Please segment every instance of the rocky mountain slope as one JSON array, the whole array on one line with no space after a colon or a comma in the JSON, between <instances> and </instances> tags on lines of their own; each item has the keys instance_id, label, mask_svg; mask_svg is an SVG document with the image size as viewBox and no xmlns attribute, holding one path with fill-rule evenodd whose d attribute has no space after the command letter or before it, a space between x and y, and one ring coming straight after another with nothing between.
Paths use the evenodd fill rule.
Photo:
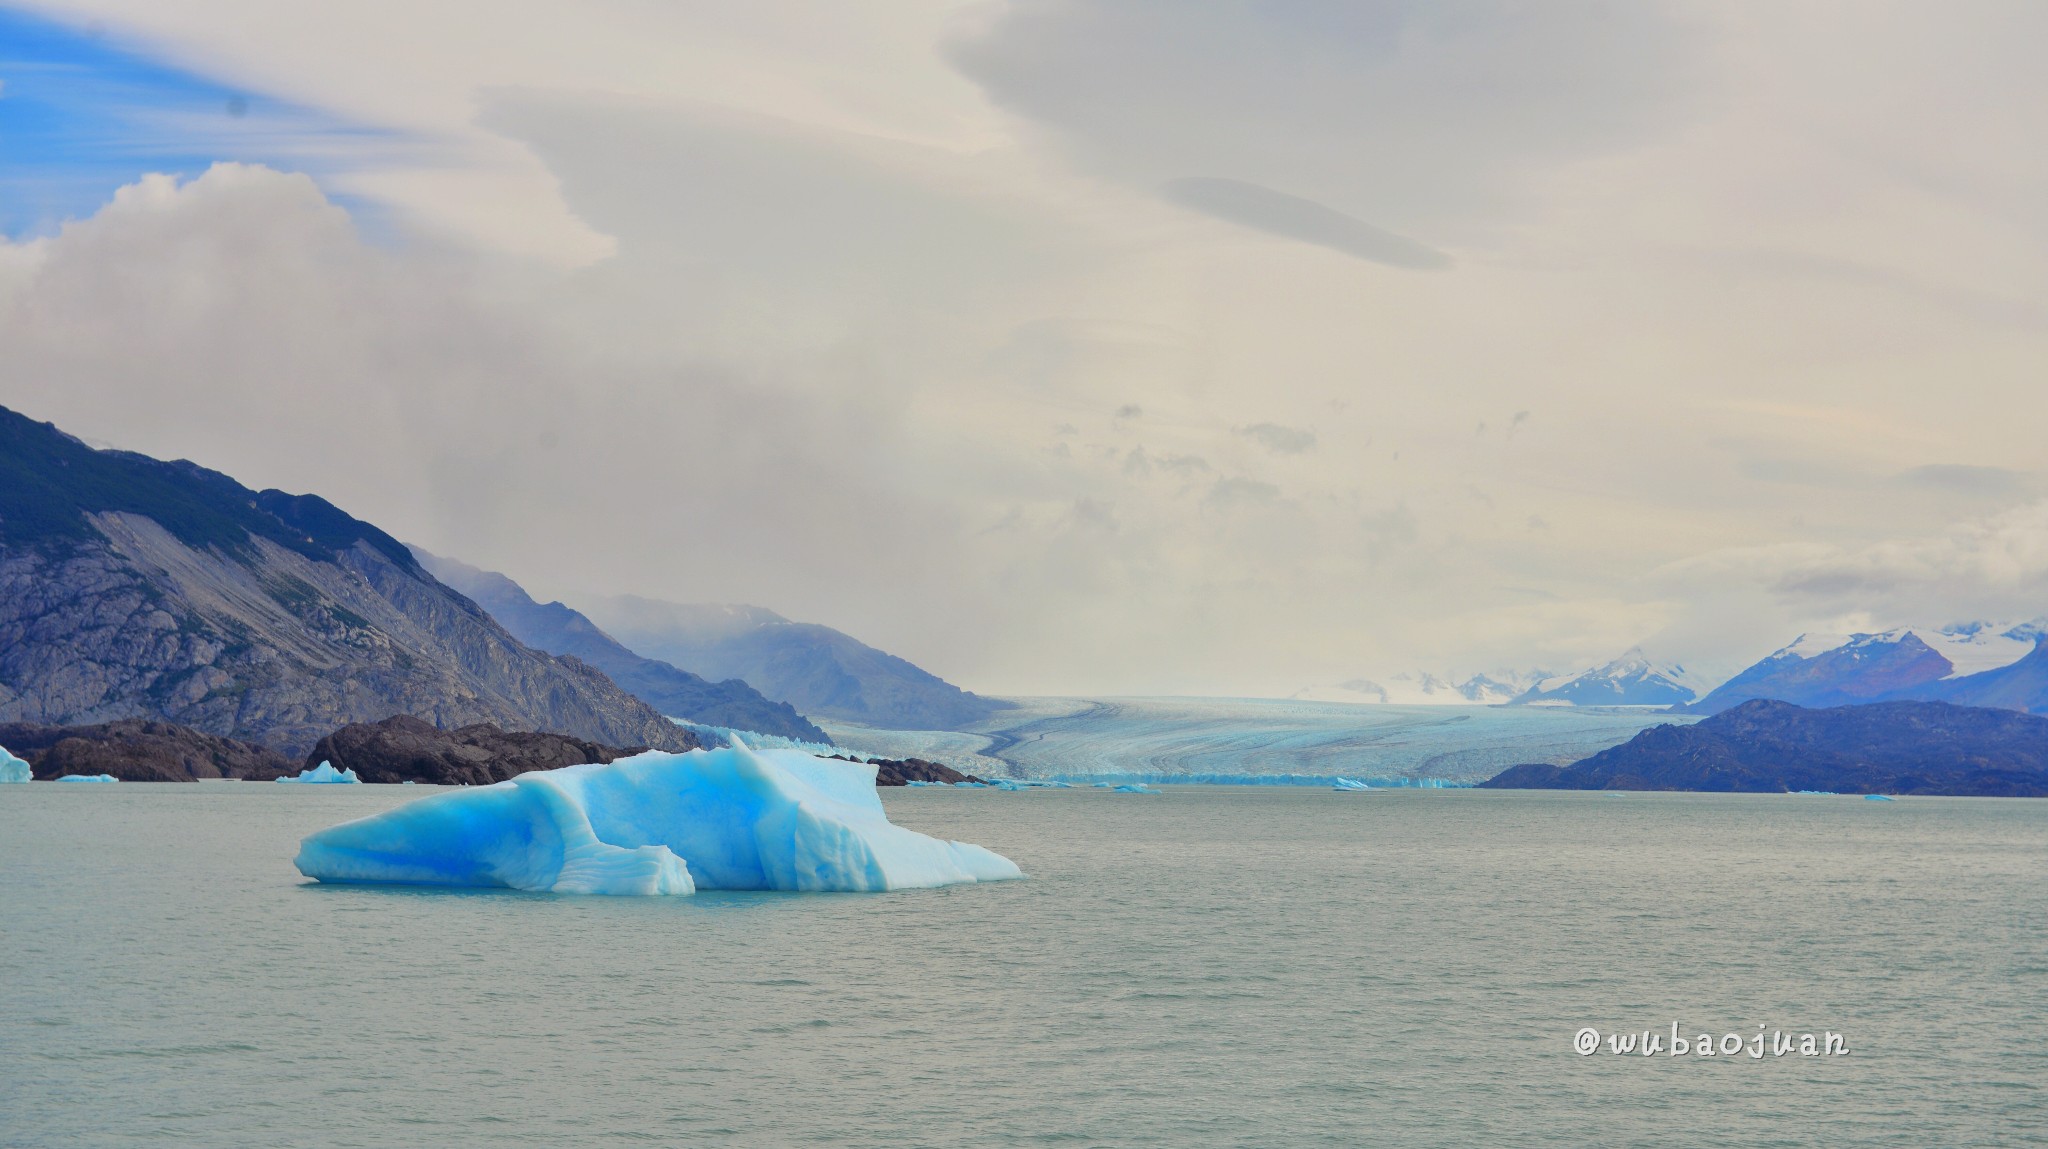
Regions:
<instances>
[{"instance_id":1,"label":"rocky mountain slope","mask_svg":"<svg viewBox=\"0 0 2048 1149\"><path fill-rule=\"evenodd\" d=\"M1748 668L1685 709L1698 713L1715 713L1760 697L1816 708L1888 700L1934 700L2037 712L2048 711L2048 658L2036 644L2048 630L2038 621L2014 625L1971 623L1836 636L1804 635Z\"/></svg>"},{"instance_id":2,"label":"rocky mountain slope","mask_svg":"<svg viewBox=\"0 0 2048 1149\"><path fill-rule=\"evenodd\" d=\"M600 669L619 685L668 716L710 725L771 734L810 742L827 743L830 738L787 703L771 701L739 678L716 683L658 660L645 658L620 644L582 614L557 601L541 605L511 578L413 548L412 553L428 571L484 608L522 642L549 653L574 656Z\"/></svg>"},{"instance_id":3,"label":"rocky mountain slope","mask_svg":"<svg viewBox=\"0 0 2048 1149\"><path fill-rule=\"evenodd\" d=\"M733 605L686 605L628 596L590 603L585 611L602 629L636 652L712 679L741 678L770 698L789 703L805 714L894 729L957 729L977 723L1008 704L968 693L899 657L882 652L830 627L793 622L765 608Z\"/></svg>"},{"instance_id":4,"label":"rocky mountain slope","mask_svg":"<svg viewBox=\"0 0 2048 1149\"><path fill-rule=\"evenodd\" d=\"M1537 764L1514 766L1481 785L1496 788L1866 793L2001 796L2048 796L2048 718L2005 710L1916 701L1898 701L1812 710L1781 701L1751 700L1690 726L1667 725L1645 730L1630 741L1568 766Z\"/></svg>"},{"instance_id":5,"label":"rocky mountain slope","mask_svg":"<svg viewBox=\"0 0 2048 1149\"><path fill-rule=\"evenodd\" d=\"M133 717L158 718L298 754L339 725L407 712L449 727L488 721L513 729L549 729L611 744L683 748L690 742L680 729L581 660L551 656L523 645L472 602L432 578L395 539L314 496L250 490L216 471L127 452L95 450L54 428L0 407L0 720L83 725Z\"/></svg>"}]
</instances>

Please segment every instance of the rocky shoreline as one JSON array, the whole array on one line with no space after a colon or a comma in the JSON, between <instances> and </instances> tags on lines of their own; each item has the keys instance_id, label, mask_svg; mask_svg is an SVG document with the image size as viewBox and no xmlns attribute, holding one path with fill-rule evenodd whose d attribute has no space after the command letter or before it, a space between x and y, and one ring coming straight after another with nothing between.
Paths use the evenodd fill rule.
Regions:
<instances>
[{"instance_id":1,"label":"rocky shoreline","mask_svg":"<svg viewBox=\"0 0 2048 1149\"><path fill-rule=\"evenodd\" d=\"M486 722L445 730L415 716L399 715L375 722L349 724L320 739L301 764L270 748L159 720L133 719L88 726L57 726L27 723L0 723L0 745L29 763L34 779L105 775L127 782L270 781L328 762L338 771L352 770L364 783L454 785L490 785L526 772L586 763L604 764L645 751L647 747L618 747L558 733L507 731ZM913 781L950 783L983 780L934 761L843 758L876 766L876 786L904 786ZM688 750L702 747L696 736L679 730Z\"/></svg>"}]
</instances>

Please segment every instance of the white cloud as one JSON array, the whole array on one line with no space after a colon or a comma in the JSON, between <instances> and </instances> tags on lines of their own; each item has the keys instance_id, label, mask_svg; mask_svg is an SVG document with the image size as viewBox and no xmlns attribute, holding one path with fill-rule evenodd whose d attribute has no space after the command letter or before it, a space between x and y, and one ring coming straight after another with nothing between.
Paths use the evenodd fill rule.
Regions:
<instances>
[{"instance_id":1,"label":"white cloud","mask_svg":"<svg viewBox=\"0 0 2048 1149\"><path fill-rule=\"evenodd\" d=\"M1422 666L1593 663L1646 640L1691 662L1751 660L1812 615L2004 602L2038 593L2029 512L1984 513L2035 497L2048 274L2035 257L2048 233L2048 86L2029 60L2026 9L1900 7L1863 21L1801 10L1569 5L1028 5L963 15L944 3L875 9L449 3L301 6L89 0L55 7L116 23L186 65L432 145L336 182L228 166L182 186L149 179L50 240L0 247L0 401L95 439L208 463L256 484L317 491L431 549L509 570L547 598L622 591L756 602L839 626L981 689L1269 692ZM1456 264L1424 275L1189 214L1156 193L1184 176L1255 183L1454 252ZM368 240L343 206L368 195L402 222Z\"/></svg>"}]
</instances>

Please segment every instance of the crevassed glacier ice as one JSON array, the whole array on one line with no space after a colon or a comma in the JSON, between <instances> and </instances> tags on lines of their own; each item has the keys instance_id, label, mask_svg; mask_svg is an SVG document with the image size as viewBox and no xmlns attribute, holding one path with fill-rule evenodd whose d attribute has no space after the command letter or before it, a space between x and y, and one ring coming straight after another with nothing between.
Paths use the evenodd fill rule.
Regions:
<instances>
[{"instance_id":1,"label":"crevassed glacier ice","mask_svg":"<svg viewBox=\"0 0 2048 1149\"><path fill-rule=\"evenodd\" d=\"M1023 877L1015 863L978 845L937 840L888 823L868 764L821 759L796 750L753 751L737 740L730 748L677 754L652 751L604 765L590 764L522 774L506 782L431 796L376 816L326 829L305 839L295 863L302 873L319 881L459 885L592 894L689 894L695 889L767 889L797 891L881 891Z\"/></svg>"},{"instance_id":2,"label":"crevassed glacier ice","mask_svg":"<svg viewBox=\"0 0 2048 1149\"><path fill-rule=\"evenodd\" d=\"M67 775L58 778L54 781L69 783L114 783L120 780L111 774L99 774L97 775Z\"/></svg>"},{"instance_id":3,"label":"crevassed glacier ice","mask_svg":"<svg viewBox=\"0 0 2048 1149\"><path fill-rule=\"evenodd\" d=\"M13 783L29 783L32 777L30 766L26 761L16 757L4 748L0 746L0 784Z\"/></svg>"},{"instance_id":4,"label":"crevassed glacier ice","mask_svg":"<svg viewBox=\"0 0 2048 1149\"><path fill-rule=\"evenodd\" d=\"M316 767L302 772L294 776L279 777L275 781L281 783L343 784L360 784L361 780L353 768L337 772L329 761L324 760Z\"/></svg>"}]
</instances>

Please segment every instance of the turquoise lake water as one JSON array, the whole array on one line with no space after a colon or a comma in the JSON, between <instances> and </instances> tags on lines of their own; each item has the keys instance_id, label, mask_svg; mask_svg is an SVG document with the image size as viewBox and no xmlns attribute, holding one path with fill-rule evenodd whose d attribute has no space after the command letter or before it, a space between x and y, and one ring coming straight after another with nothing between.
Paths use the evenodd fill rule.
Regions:
<instances>
[{"instance_id":1,"label":"turquoise lake water","mask_svg":"<svg viewBox=\"0 0 2048 1149\"><path fill-rule=\"evenodd\" d=\"M1452 791L1347 795L1307 789L1181 787L1157 796L1100 792L891 791L885 801L900 824L1002 850L1033 876L1024 882L878 895L703 894L678 900L308 886L289 865L303 833L418 797L418 788L41 784L0 788L0 1146L1013 1146L2012 1145L2048 1139L2048 802ZM1575 1031L1669 1030L1835 1032L1847 1035L1845 1057L1576 1055Z\"/></svg>"}]
</instances>

